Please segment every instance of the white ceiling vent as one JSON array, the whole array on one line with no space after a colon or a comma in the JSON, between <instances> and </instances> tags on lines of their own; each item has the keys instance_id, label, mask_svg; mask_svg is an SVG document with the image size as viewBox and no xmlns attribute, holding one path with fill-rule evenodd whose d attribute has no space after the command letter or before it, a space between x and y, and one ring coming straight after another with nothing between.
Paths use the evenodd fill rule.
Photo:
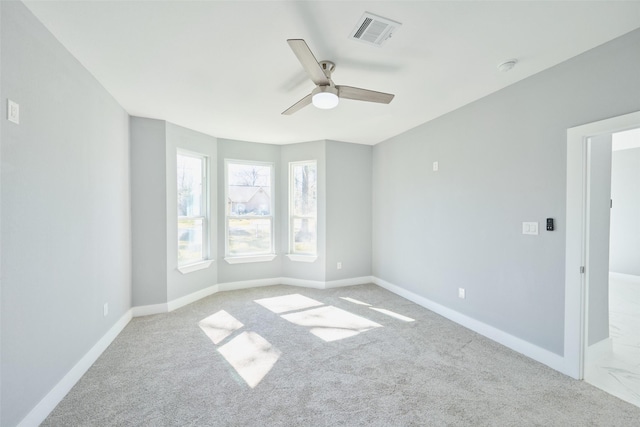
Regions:
<instances>
[{"instance_id":1,"label":"white ceiling vent","mask_svg":"<svg viewBox=\"0 0 640 427\"><path fill-rule=\"evenodd\" d=\"M351 39L380 47L393 35L402 24L367 12L365 12L354 28L350 35Z\"/></svg>"}]
</instances>

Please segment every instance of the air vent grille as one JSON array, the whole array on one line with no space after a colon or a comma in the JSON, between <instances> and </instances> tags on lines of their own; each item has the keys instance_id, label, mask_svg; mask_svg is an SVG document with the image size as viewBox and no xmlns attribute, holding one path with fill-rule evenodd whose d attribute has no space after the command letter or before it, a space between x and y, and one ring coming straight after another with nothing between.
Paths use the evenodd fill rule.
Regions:
<instances>
[{"instance_id":1,"label":"air vent grille","mask_svg":"<svg viewBox=\"0 0 640 427\"><path fill-rule=\"evenodd\" d=\"M352 31L350 37L351 39L380 47L393 35L402 24L367 12L365 12Z\"/></svg>"}]
</instances>

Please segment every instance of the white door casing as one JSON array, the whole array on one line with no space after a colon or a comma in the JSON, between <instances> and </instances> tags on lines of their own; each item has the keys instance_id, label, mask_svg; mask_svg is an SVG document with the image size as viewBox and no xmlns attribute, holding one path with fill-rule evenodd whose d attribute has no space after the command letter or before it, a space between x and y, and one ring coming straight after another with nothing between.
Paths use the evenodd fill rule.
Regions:
<instances>
[{"instance_id":1,"label":"white door casing","mask_svg":"<svg viewBox=\"0 0 640 427\"><path fill-rule=\"evenodd\" d=\"M568 129L567 134L567 186L566 211L565 293L564 358L566 365L563 372L577 379L583 379L585 346L587 342L587 296L586 275L582 273L582 267L589 269L587 254L588 250L588 229L589 225L588 210L588 170L589 138L605 135L630 129L640 126L640 111Z\"/></svg>"}]
</instances>

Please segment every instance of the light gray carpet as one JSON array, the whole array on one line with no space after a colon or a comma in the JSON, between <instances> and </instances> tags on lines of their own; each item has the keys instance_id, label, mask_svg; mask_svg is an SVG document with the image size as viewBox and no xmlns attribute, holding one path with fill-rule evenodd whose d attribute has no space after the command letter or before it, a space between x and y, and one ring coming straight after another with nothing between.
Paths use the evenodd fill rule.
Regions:
<instances>
[{"instance_id":1,"label":"light gray carpet","mask_svg":"<svg viewBox=\"0 0 640 427\"><path fill-rule=\"evenodd\" d=\"M219 293L168 314L134 319L44 422L45 426L442 426L640 426L640 409L580 381L573 380L372 284L325 290L278 286ZM254 300L294 295L283 300L292 306L273 308L274 299L261 305ZM305 297L315 300L318 306L304 308ZM208 317L204 331L198 324ZM251 373L267 373L261 380ZM415 320L394 317L395 313ZM373 308L390 310L394 313L377 311Z\"/></svg>"}]
</instances>

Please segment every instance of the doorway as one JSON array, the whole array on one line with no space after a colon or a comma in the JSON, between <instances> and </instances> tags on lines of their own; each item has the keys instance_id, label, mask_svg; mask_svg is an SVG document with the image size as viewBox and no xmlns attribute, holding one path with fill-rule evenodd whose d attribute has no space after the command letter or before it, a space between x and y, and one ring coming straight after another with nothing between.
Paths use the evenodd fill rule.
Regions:
<instances>
[{"instance_id":1,"label":"doorway","mask_svg":"<svg viewBox=\"0 0 640 427\"><path fill-rule=\"evenodd\" d=\"M622 132L588 138L588 181L587 276L587 316L584 379L591 384L640 407L640 128Z\"/></svg>"},{"instance_id":2,"label":"doorway","mask_svg":"<svg viewBox=\"0 0 640 427\"><path fill-rule=\"evenodd\" d=\"M619 277L609 275L609 256L611 181L612 152L611 147L612 134L640 127L640 112L630 114L570 129L568 133L567 158L567 229L565 323L565 359L567 363L567 373L584 380L640 407L640 362L632 358L630 364L625 356L620 357L620 346L628 346L620 341L620 319L635 310L627 307L621 310L620 300L630 302L629 285L620 284ZM640 335L634 345L640 351ZM614 353L614 341L618 341L615 347L619 350ZM613 318L610 325L610 307Z\"/></svg>"}]
</instances>

